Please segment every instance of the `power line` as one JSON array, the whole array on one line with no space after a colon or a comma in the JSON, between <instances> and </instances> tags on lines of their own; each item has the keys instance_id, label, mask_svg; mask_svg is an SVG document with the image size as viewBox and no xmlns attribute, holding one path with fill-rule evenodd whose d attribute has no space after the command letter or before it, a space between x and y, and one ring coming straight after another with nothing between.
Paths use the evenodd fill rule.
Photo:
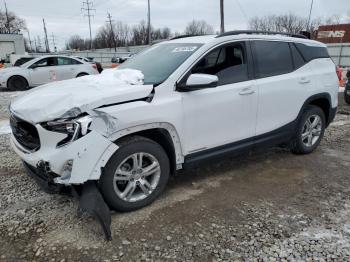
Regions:
<instances>
[{"instance_id":1,"label":"power line","mask_svg":"<svg viewBox=\"0 0 350 262\"><path fill-rule=\"evenodd\" d=\"M239 0L236 0L238 6L241 12L246 20L247 23L249 23L249 20L247 15L241 4Z\"/></svg>"},{"instance_id":2,"label":"power line","mask_svg":"<svg viewBox=\"0 0 350 262\"><path fill-rule=\"evenodd\" d=\"M83 5L82 10L88 13L83 15L88 17L89 24L90 40L90 49L92 49L93 48L92 41L91 23L91 17L93 17L94 16L90 13L93 11L95 11L97 10L93 8L93 2L89 0L87 0L83 2Z\"/></svg>"},{"instance_id":3,"label":"power line","mask_svg":"<svg viewBox=\"0 0 350 262\"><path fill-rule=\"evenodd\" d=\"M106 22L110 24L111 36L113 39L114 47L116 53L117 50L116 45L116 41L114 33L113 24L111 23L115 20L112 20L112 17L109 12L107 13L108 15L107 14L108 21Z\"/></svg>"},{"instance_id":4,"label":"power line","mask_svg":"<svg viewBox=\"0 0 350 262\"><path fill-rule=\"evenodd\" d=\"M44 18L43 19L43 25L45 37L45 42L46 52L49 53L50 53L49 43L48 38L46 26Z\"/></svg>"}]
</instances>

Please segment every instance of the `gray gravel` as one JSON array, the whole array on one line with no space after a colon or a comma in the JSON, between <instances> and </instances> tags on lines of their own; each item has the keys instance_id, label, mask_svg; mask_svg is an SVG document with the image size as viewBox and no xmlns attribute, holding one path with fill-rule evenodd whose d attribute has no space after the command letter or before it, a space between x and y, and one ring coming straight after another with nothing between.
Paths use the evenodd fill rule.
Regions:
<instances>
[{"instance_id":1,"label":"gray gravel","mask_svg":"<svg viewBox=\"0 0 350 262\"><path fill-rule=\"evenodd\" d=\"M20 161L10 148L7 134L0 137L0 261L223 261L350 261L350 179L349 175L350 159L350 116L346 114L350 108L344 105L341 111L345 114L338 114L335 121L327 131L323 143L315 153L305 156L296 156L283 149L272 149L267 152L257 152L237 158L232 158L184 171L172 178L164 195L151 206L136 212L112 215L112 226L113 238L112 242L105 242L98 224L90 217L76 218L77 203L71 197L46 194L25 174ZM0 105L8 104L9 95L0 94ZM6 118L6 109L3 113Z\"/></svg>"}]
</instances>

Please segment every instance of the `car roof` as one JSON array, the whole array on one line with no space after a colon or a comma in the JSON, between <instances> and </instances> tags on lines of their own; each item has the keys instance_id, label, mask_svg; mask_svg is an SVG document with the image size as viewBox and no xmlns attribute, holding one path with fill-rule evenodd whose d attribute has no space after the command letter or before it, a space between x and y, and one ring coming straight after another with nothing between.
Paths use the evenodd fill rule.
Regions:
<instances>
[{"instance_id":1,"label":"car roof","mask_svg":"<svg viewBox=\"0 0 350 262\"><path fill-rule=\"evenodd\" d=\"M239 40L262 40L279 41L292 42L301 43L312 46L326 47L326 45L320 42L304 38L293 37L280 34L252 34L243 33L239 34L227 35L218 37L217 35L207 35L201 36L185 37L179 38L172 40L166 42L175 43L187 43L210 44L218 44L223 42ZM166 43L165 41L161 43Z\"/></svg>"}]
</instances>

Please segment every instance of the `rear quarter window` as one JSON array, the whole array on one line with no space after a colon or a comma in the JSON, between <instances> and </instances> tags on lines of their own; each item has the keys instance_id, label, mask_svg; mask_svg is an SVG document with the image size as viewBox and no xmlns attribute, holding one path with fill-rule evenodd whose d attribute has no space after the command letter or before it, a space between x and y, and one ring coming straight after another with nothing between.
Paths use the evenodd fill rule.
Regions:
<instances>
[{"instance_id":1,"label":"rear quarter window","mask_svg":"<svg viewBox=\"0 0 350 262\"><path fill-rule=\"evenodd\" d=\"M296 47L299 51L305 60L308 62L314 59L323 58L328 58L330 57L328 51L326 47L313 46L309 46L301 43L295 43Z\"/></svg>"}]
</instances>

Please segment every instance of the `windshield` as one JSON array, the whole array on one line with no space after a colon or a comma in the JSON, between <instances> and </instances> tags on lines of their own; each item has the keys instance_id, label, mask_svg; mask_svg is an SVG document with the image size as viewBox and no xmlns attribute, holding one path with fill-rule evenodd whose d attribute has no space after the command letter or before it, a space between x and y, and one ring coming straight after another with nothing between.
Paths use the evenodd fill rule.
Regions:
<instances>
[{"instance_id":1,"label":"windshield","mask_svg":"<svg viewBox=\"0 0 350 262\"><path fill-rule=\"evenodd\" d=\"M29 66L39 60L40 60L40 58L36 58L34 59L33 59L21 65L20 66L20 67L25 68L29 67Z\"/></svg>"},{"instance_id":2,"label":"windshield","mask_svg":"<svg viewBox=\"0 0 350 262\"><path fill-rule=\"evenodd\" d=\"M175 70L201 46L201 44L173 43L169 43L165 44L162 44L151 47L139 54L131 58L118 67L121 69L133 69L140 70L144 75L144 83L154 85L159 84L166 80Z\"/></svg>"}]
</instances>

